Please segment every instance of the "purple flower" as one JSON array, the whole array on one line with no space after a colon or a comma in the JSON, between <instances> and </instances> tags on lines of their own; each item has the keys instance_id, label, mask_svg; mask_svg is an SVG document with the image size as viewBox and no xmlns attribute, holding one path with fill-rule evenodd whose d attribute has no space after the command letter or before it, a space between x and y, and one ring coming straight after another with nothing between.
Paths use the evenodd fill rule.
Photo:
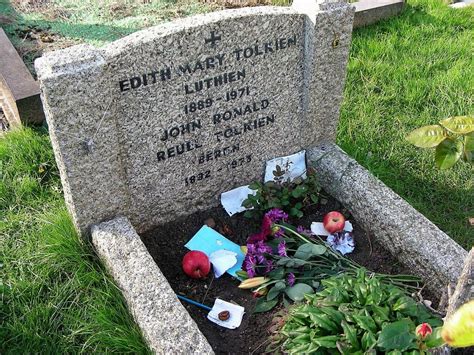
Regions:
<instances>
[{"instance_id":1,"label":"purple flower","mask_svg":"<svg viewBox=\"0 0 474 355\"><path fill-rule=\"evenodd\" d=\"M265 257L261 254L259 254L255 255L255 256L258 262L258 264L264 264L266 261Z\"/></svg>"},{"instance_id":2,"label":"purple flower","mask_svg":"<svg viewBox=\"0 0 474 355\"><path fill-rule=\"evenodd\" d=\"M302 226L298 226L297 228L297 232L306 236L312 236L313 234L311 230L309 230Z\"/></svg>"},{"instance_id":3,"label":"purple flower","mask_svg":"<svg viewBox=\"0 0 474 355\"><path fill-rule=\"evenodd\" d=\"M278 245L278 255L283 257L287 257L286 247L286 243L283 239Z\"/></svg>"},{"instance_id":4,"label":"purple flower","mask_svg":"<svg viewBox=\"0 0 474 355\"><path fill-rule=\"evenodd\" d=\"M288 218L288 214L281 210L276 208L274 208L265 214L265 216L269 218L272 222L282 221L286 221Z\"/></svg>"},{"instance_id":5,"label":"purple flower","mask_svg":"<svg viewBox=\"0 0 474 355\"><path fill-rule=\"evenodd\" d=\"M248 254L252 254L252 255L256 253L256 244L252 243L247 243L247 252Z\"/></svg>"},{"instance_id":6,"label":"purple flower","mask_svg":"<svg viewBox=\"0 0 474 355\"><path fill-rule=\"evenodd\" d=\"M272 253L272 248L268 245L263 242L264 241L260 241L256 243L256 253L261 253L261 254L265 253L270 254Z\"/></svg>"},{"instance_id":7,"label":"purple flower","mask_svg":"<svg viewBox=\"0 0 474 355\"><path fill-rule=\"evenodd\" d=\"M265 274L266 274L272 271L275 267L275 266L272 260L267 260L265 264Z\"/></svg>"},{"instance_id":8,"label":"purple flower","mask_svg":"<svg viewBox=\"0 0 474 355\"><path fill-rule=\"evenodd\" d=\"M295 275L293 273L289 273L287 277L287 282L290 287L292 287L295 283Z\"/></svg>"},{"instance_id":9,"label":"purple flower","mask_svg":"<svg viewBox=\"0 0 474 355\"><path fill-rule=\"evenodd\" d=\"M256 276L256 270L255 272L256 263L257 263L256 259L253 255L249 254L247 254L244 260L243 266L249 277L250 278L252 278Z\"/></svg>"}]
</instances>

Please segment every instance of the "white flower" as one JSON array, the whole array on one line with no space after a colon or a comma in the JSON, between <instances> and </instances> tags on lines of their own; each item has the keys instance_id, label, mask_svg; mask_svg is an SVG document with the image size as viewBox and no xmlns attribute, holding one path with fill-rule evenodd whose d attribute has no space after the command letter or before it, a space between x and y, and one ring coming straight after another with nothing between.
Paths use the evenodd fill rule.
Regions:
<instances>
[{"instance_id":1,"label":"white flower","mask_svg":"<svg viewBox=\"0 0 474 355\"><path fill-rule=\"evenodd\" d=\"M355 243L351 233L347 231L343 231L334 235L328 235L326 242L331 248L339 252L343 255L350 253L355 249Z\"/></svg>"}]
</instances>

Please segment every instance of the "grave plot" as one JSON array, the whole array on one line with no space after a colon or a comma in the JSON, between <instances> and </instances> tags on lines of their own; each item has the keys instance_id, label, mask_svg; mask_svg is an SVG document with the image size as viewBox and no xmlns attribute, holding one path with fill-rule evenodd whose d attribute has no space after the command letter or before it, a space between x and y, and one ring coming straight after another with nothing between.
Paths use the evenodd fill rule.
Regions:
<instances>
[{"instance_id":1,"label":"grave plot","mask_svg":"<svg viewBox=\"0 0 474 355\"><path fill-rule=\"evenodd\" d=\"M96 249L123 292L129 307L151 348L158 352L193 352L232 351L215 344L224 341L226 336L212 340L207 330L201 331L193 319L178 300L174 291L189 294L194 286L207 286L211 295L214 289L205 283L185 285L181 275L176 278L185 244L205 218L220 216L220 223L232 224L216 209L222 193L262 179L267 160L307 150L307 166L315 169L323 189L340 202L352 217L362 240L370 239L383 255L393 255L379 264L395 264L395 260L425 281L429 289L434 292L459 275L466 252L419 213L344 153L334 144L351 35L354 10L347 3L295 1L291 8L256 8L224 11L180 20L138 32L100 49L84 45L46 54L35 63L42 90L42 98L68 207L77 228L85 237L91 237ZM243 221L234 225L236 243L243 244L249 230ZM308 214L313 219L325 212L323 207ZM253 302L246 293L241 300L251 308ZM163 262L174 254L174 262ZM254 323L253 328L264 327L259 323Z\"/></svg>"}]
</instances>

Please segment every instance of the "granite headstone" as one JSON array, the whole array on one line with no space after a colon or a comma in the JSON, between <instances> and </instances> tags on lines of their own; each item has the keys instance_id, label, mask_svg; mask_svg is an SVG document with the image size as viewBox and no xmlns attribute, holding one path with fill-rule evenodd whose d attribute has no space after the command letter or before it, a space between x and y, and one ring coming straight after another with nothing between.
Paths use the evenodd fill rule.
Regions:
<instances>
[{"instance_id":1,"label":"granite headstone","mask_svg":"<svg viewBox=\"0 0 474 355\"><path fill-rule=\"evenodd\" d=\"M221 193L262 177L266 160L293 153L319 143L334 141L346 71L354 9L345 3L295 0L292 7L266 7L229 10L182 19L138 32L101 48L83 45L46 54L35 63L42 90L42 98L68 207L79 230L87 234L93 224L121 215L128 217L139 232L180 216L217 205Z\"/></svg>"}]
</instances>

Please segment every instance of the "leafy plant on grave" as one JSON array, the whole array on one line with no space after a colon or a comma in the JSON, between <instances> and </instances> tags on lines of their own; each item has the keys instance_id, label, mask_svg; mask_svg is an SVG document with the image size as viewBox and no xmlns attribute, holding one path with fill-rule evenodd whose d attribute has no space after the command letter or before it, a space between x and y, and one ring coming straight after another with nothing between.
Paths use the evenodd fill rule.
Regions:
<instances>
[{"instance_id":1,"label":"leafy plant on grave","mask_svg":"<svg viewBox=\"0 0 474 355\"><path fill-rule=\"evenodd\" d=\"M285 171L278 164L273 172L274 180L265 183L255 182L248 186L253 190L257 190L255 195L248 195L248 198L244 200L242 204L245 208L249 208L244 215L249 218L261 219L265 212L273 208L280 208L291 216L299 218L303 217L303 209L311 205L318 203L321 188L318 182L314 169L308 169L306 172L306 178L298 177L292 181L284 180Z\"/></svg>"},{"instance_id":2,"label":"leafy plant on grave","mask_svg":"<svg viewBox=\"0 0 474 355\"><path fill-rule=\"evenodd\" d=\"M246 254L242 266L242 270L238 272L239 277L244 280L238 287L244 289L251 289L258 298L254 313L271 311L281 300L286 307L292 302L299 302L303 300L305 294L313 293L321 288L321 280L344 272L350 275L356 275L362 267L331 248L321 239L300 226L296 228L286 222L288 215L282 211L275 208L265 214L260 232L249 236L245 250ZM407 275L395 275L373 274L373 277L378 279L380 283L398 285L408 294L419 290L419 278Z\"/></svg>"},{"instance_id":3,"label":"leafy plant on grave","mask_svg":"<svg viewBox=\"0 0 474 355\"><path fill-rule=\"evenodd\" d=\"M448 169L455 165L461 159L467 163L474 164L474 116L457 116L441 120L438 125L433 125L423 126L411 132L406 139L415 146L422 148L435 148L435 162L437 167L441 169Z\"/></svg>"},{"instance_id":4,"label":"leafy plant on grave","mask_svg":"<svg viewBox=\"0 0 474 355\"><path fill-rule=\"evenodd\" d=\"M321 281L323 290L314 294L305 295L305 303L292 306L283 320L282 325L271 338L267 351L272 352L279 350L287 354L307 353L330 354L334 353L351 354L374 354L378 353L395 354L424 354L427 349L440 346L443 342L440 336L442 321L426 309L424 305L418 303L396 286L382 283L378 278L368 274L361 268L356 275L342 274Z\"/></svg>"}]
</instances>

